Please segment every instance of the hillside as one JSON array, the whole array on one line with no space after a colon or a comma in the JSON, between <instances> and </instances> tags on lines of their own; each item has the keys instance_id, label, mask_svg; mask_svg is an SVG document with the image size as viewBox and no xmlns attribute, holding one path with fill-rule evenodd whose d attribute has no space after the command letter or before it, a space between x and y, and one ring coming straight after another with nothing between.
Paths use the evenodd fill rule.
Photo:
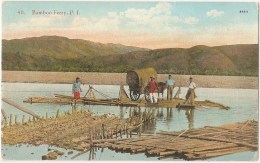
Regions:
<instances>
[{"instance_id":1,"label":"hillside","mask_svg":"<svg viewBox=\"0 0 260 163\"><path fill-rule=\"evenodd\" d=\"M111 70L116 70L126 66L129 69L137 68L150 67L154 67L158 72L163 73L187 74L214 75L239 75L254 76L258 76L258 45L229 45L217 47L195 46L191 48L185 49L178 48L160 49L141 52L133 52L126 54L129 57L119 56L111 56L107 58L109 59L94 58L100 61L97 67L99 66Z\"/></svg>"},{"instance_id":2,"label":"hillside","mask_svg":"<svg viewBox=\"0 0 260 163\"><path fill-rule=\"evenodd\" d=\"M46 37L34 38L30 38L18 40L3 41L3 70L26 70L33 71L37 70L46 71L72 71L95 72L126 72L127 70L146 67L153 67L160 73L190 74L211 75L235 75L258 76L258 44L238 45L230 45L211 47L200 45L185 49L183 48L173 48L150 50L134 47L125 46L116 44L104 44L89 42L91 41L69 39L61 37Z\"/></svg>"},{"instance_id":3,"label":"hillside","mask_svg":"<svg viewBox=\"0 0 260 163\"><path fill-rule=\"evenodd\" d=\"M107 44L97 43L85 40L75 39L69 39L65 37L55 36L43 36L41 37L37 37L21 39L7 40L3 40L2 44L3 46L3 53L15 53L19 54L19 53L30 56L45 56L57 59L66 59L79 58L87 56L94 56L103 55L101 56L111 55L122 54L134 51L142 51L147 49L129 46L125 46L120 44L115 44L109 43Z\"/></svg>"}]
</instances>

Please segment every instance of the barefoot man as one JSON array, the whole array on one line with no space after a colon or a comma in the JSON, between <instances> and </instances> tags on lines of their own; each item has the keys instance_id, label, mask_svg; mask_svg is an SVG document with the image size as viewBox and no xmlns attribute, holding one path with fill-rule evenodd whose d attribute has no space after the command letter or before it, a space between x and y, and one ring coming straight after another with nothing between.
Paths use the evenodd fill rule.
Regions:
<instances>
[{"instance_id":1,"label":"barefoot man","mask_svg":"<svg viewBox=\"0 0 260 163\"><path fill-rule=\"evenodd\" d=\"M172 100L174 85L175 81L173 80L171 75L169 75L168 78L168 80L166 80L167 94L167 100Z\"/></svg>"},{"instance_id":2,"label":"barefoot man","mask_svg":"<svg viewBox=\"0 0 260 163\"><path fill-rule=\"evenodd\" d=\"M193 79L194 78L190 77L189 88L186 95L186 99L185 104L187 104L190 100L190 104L193 105L194 105L194 100L196 97L195 93L196 85L193 81Z\"/></svg>"},{"instance_id":3,"label":"barefoot man","mask_svg":"<svg viewBox=\"0 0 260 163\"><path fill-rule=\"evenodd\" d=\"M77 77L75 82L74 82L72 87L72 91L74 95L74 99L76 100L80 99L80 92L82 92L80 85L81 83L80 84L80 79L81 78Z\"/></svg>"},{"instance_id":4,"label":"barefoot man","mask_svg":"<svg viewBox=\"0 0 260 163\"><path fill-rule=\"evenodd\" d=\"M155 93L157 89L158 91L158 86L155 80L155 77L153 76L149 77L151 78L151 80L148 85L149 85L149 91L150 99L151 103L157 103L157 93Z\"/></svg>"}]
</instances>

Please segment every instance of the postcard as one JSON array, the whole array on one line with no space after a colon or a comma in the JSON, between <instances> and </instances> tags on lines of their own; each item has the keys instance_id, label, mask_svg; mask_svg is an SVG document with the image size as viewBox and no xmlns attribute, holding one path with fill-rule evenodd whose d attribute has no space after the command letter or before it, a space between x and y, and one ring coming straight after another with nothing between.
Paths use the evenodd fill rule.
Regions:
<instances>
[{"instance_id":1,"label":"postcard","mask_svg":"<svg viewBox=\"0 0 260 163\"><path fill-rule=\"evenodd\" d=\"M202 161L257 161L259 153L258 146L258 118L259 96L258 92L259 58L259 2L254 2L152 1L3 1L2 6L2 37L1 138L1 157L2 161L41 160L63 160L78 161L82 160L109 161L187 161L191 160Z\"/></svg>"}]
</instances>

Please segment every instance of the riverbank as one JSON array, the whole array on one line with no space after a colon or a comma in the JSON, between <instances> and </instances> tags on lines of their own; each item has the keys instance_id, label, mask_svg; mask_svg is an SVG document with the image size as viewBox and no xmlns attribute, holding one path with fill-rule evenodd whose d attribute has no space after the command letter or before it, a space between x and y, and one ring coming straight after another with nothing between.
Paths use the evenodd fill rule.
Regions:
<instances>
[{"instance_id":1,"label":"riverbank","mask_svg":"<svg viewBox=\"0 0 260 163\"><path fill-rule=\"evenodd\" d=\"M80 77L83 84L98 85L118 85L122 83L126 85L126 73L108 73L86 72L50 72L28 71L2 71L2 82L18 83L64 83L64 84L73 82L77 76ZM243 89L258 89L258 77L233 76L196 75L192 75L198 87L209 88L222 88ZM190 75L173 75L173 79L177 82L177 86L181 85L186 87ZM158 74L158 81L165 81L169 74Z\"/></svg>"}]
</instances>

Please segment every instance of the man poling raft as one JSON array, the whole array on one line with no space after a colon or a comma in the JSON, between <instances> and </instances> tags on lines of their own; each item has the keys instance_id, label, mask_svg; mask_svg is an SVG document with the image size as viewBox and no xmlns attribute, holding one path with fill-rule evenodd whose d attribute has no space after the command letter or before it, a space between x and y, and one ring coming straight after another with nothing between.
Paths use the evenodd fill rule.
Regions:
<instances>
[{"instance_id":1,"label":"man poling raft","mask_svg":"<svg viewBox=\"0 0 260 163\"><path fill-rule=\"evenodd\" d=\"M193 83L193 78L191 77L188 79L190 80L189 83L188 89L189 88L186 95L186 102L185 100L184 104L188 104L188 103L192 105L194 105L194 100L196 97L195 91L196 87L196 85L194 81Z\"/></svg>"}]
</instances>

